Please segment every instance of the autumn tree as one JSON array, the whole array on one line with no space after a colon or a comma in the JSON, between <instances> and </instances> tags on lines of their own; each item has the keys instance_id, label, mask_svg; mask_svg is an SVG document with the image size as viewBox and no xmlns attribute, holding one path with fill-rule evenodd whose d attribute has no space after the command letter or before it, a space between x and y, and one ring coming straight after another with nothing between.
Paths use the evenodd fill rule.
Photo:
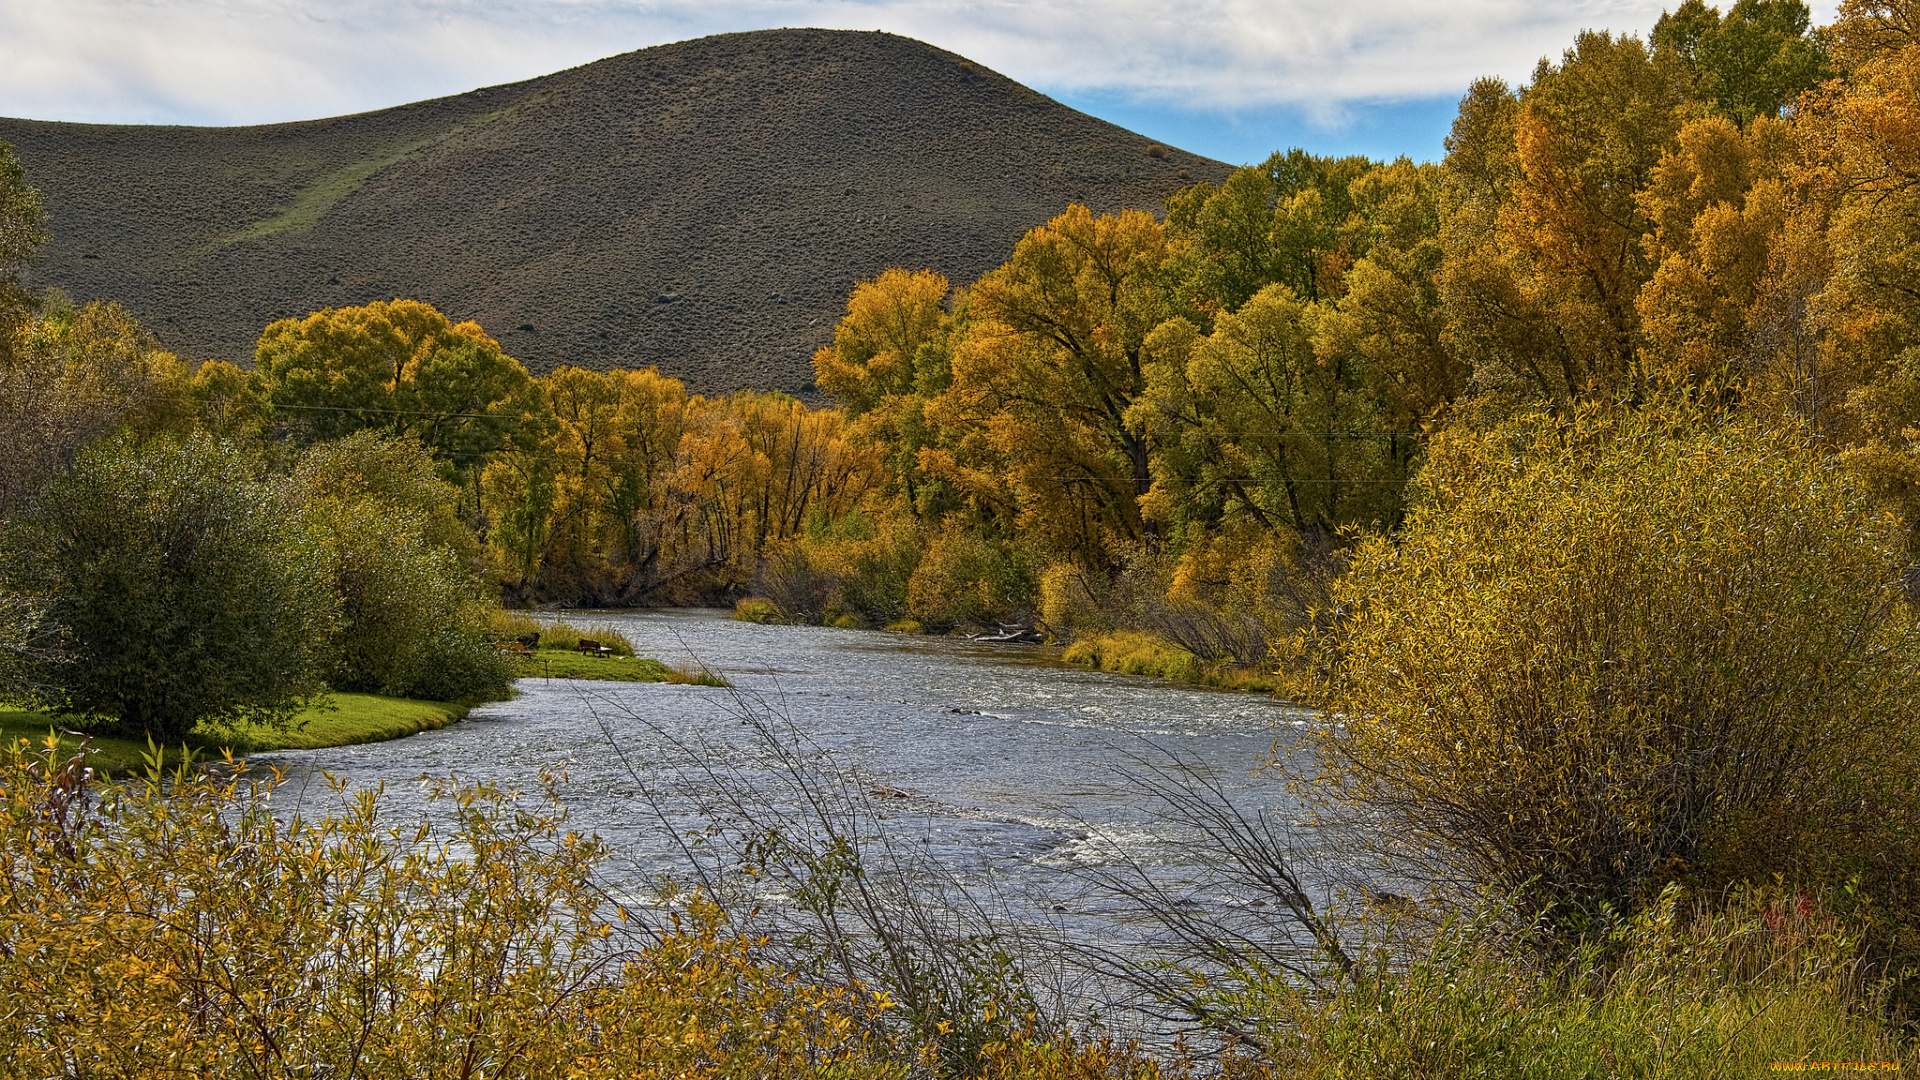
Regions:
<instances>
[{"instance_id":1,"label":"autumn tree","mask_svg":"<svg viewBox=\"0 0 1920 1080\"><path fill-rule=\"evenodd\" d=\"M11 449L0 462L0 516L18 508L47 479L65 467L83 444L124 426L144 435L190 428L193 417L186 364L160 348L149 333L121 305L95 301L77 309L62 303L29 319L16 330L0 373L0 431Z\"/></svg>"},{"instance_id":2,"label":"autumn tree","mask_svg":"<svg viewBox=\"0 0 1920 1080\"><path fill-rule=\"evenodd\" d=\"M1728 119L1712 117L1687 124L1678 134L1677 146L1662 158L1638 202L1652 224L1646 243L1657 268L1636 299L1644 343L1642 362L1650 383L1672 389L1684 388L1728 403L1742 399L1751 377L1765 378L1764 363L1757 355L1749 327L1773 269L1774 243L1786 226L1793 197L1784 177L1795 150L1787 125L1760 116L1743 132Z\"/></svg>"},{"instance_id":3,"label":"autumn tree","mask_svg":"<svg viewBox=\"0 0 1920 1080\"><path fill-rule=\"evenodd\" d=\"M1097 217L1078 204L1021 239L1008 263L984 276L971 290L971 323L954 356L953 386L928 406L928 415L953 434L951 445L921 451L922 466L952 483L982 512L1017 525L1051 549L1095 567L1109 562L1114 542L1137 541L1145 535L1138 500L1153 483L1148 434L1126 414L1147 383L1146 339L1166 311L1157 275L1167 253L1160 224L1137 210Z\"/></svg>"},{"instance_id":4,"label":"autumn tree","mask_svg":"<svg viewBox=\"0 0 1920 1080\"><path fill-rule=\"evenodd\" d=\"M956 299L956 311L948 312L950 288L947 278L930 270L911 272L892 267L873 280L858 283L850 295L847 311L836 328L833 343L814 354L816 384L836 397L849 418L848 438L883 448L891 480L888 495L901 501L900 511L920 517L937 517L953 506L945 484L920 468L919 451L937 445L939 434L924 416L927 399L945 390L952 381L952 350L966 323L964 299Z\"/></svg>"},{"instance_id":5,"label":"autumn tree","mask_svg":"<svg viewBox=\"0 0 1920 1080\"><path fill-rule=\"evenodd\" d=\"M1802 257L1827 272L1819 289L1807 300L1820 334L1818 374L1847 393L1846 411L1858 426L1849 462L1882 498L1898 508L1916 539L1920 537L1920 365L1920 302L1912 285L1920 269L1920 82L1920 10L1906 0L1849 0L1833 28L1835 61L1846 76L1809 101L1798 122L1808 160L1800 176L1812 214L1803 212L1800 223L1819 228Z\"/></svg>"},{"instance_id":6,"label":"autumn tree","mask_svg":"<svg viewBox=\"0 0 1920 1080\"><path fill-rule=\"evenodd\" d=\"M1168 268L1177 296L1203 325L1218 312L1236 310L1263 287L1280 282L1310 302L1334 298L1342 291L1343 274L1360 253L1365 237L1352 228L1356 207L1351 186L1374 166L1364 157L1329 158L1295 149L1272 155L1262 166L1238 169L1217 189L1207 182L1195 185L1169 199L1167 216Z\"/></svg>"},{"instance_id":7,"label":"autumn tree","mask_svg":"<svg viewBox=\"0 0 1920 1080\"><path fill-rule=\"evenodd\" d=\"M1557 66L1543 61L1530 85L1508 97L1497 83L1478 82L1464 103L1450 145L1449 168L1460 176L1461 192L1446 231L1449 252L1438 276L1449 312L1449 338L1483 385L1553 398L1632 395L1643 391L1635 298L1654 270L1643 240L1652 225L1635 200L1677 135L1688 81L1678 59L1657 55L1637 38L1585 31Z\"/></svg>"},{"instance_id":8,"label":"autumn tree","mask_svg":"<svg viewBox=\"0 0 1920 1080\"><path fill-rule=\"evenodd\" d=\"M419 439L439 457L464 468L518 434L524 418L541 412L537 394L525 370L473 321L455 324L428 304L404 299L315 312L303 318L278 320L264 330L256 347L256 367L267 377L272 408L308 441L326 440L370 428Z\"/></svg>"}]
</instances>

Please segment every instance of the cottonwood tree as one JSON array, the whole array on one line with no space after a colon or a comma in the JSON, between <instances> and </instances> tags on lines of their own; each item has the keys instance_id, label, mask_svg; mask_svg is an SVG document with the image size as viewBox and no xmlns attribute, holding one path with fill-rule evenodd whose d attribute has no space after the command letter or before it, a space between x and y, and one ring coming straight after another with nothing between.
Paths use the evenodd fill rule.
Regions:
<instances>
[{"instance_id":1,"label":"cottonwood tree","mask_svg":"<svg viewBox=\"0 0 1920 1080\"><path fill-rule=\"evenodd\" d=\"M463 469L521 434L527 419L543 412L537 388L524 369L473 321L455 324L427 303L401 299L318 312L269 324L256 345L255 364L268 380L268 400L280 418L307 441L334 439L366 428L417 438L437 455Z\"/></svg>"},{"instance_id":2,"label":"cottonwood tree","mask_svg":"<svg viewBox=\"0 0 1920 1080\"><path fill-rule=\"evenodd\" d=\"M951 433L951 444L921 452L921 466L951 482L978 505L1042 539L1050 548L1091 567L1109 563L1115 542L1141 539L1145 528L1137 500L1152 484L1148 434L1126 414L1147 383L1146 337L1166 314L1157 272L1167 256L1161 225L1137 210L1098 216L1077 205L1022 238L1009 261L980 280L970 291L971 324L953 359L953 386L928 405L928 416Z\"/></svg>"}]
</instances>

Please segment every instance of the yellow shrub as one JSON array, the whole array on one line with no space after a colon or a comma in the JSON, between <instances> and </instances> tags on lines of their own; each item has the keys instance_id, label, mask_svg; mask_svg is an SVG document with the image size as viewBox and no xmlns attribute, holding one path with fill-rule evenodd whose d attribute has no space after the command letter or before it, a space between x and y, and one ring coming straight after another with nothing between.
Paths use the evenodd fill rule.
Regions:
<instances>
[{"instance_id":1,"label":"yellow shrub","mask_svg":"<svg viewBox=\"0 0 1920 1080\"><path fill-rule=\"evenodd\" d=\"M1920 756L1920 732L1908 720L1920 706L1920 626L1900 590L1901 536L1896 524L1847 487L1811 441L1713 417L1584 410L1571 417L1532 416L1488 435L1452 434L1435 441L1424 481L1428 495L1395 539L1367 543L1333 597L1347 618L1322 641L1320 678L1302 688L1314 703L1346 720L1326 733L1330 789L1364 809L1373 832L1406 842L1405 852L1441 852L1458 875L1516 892L1577 922L1602 910L1630 911L1676 877L1708 885L1773 876L1835 885L1858 873L1882 896L1912 904L1906 853L1920 812L1910 780Z\"/></svg>"},{"instance_id":2,"label":"yellow shrub","mask_svg":"<svg viewBox=\"0 0 1920 1080\"><path fill-rule=\"evenodd\" d=\"M887 1001L860 988L808 985L756 961L752 943L729 935L717 910L695 902L686 918L648 928L607 897L590 876L602 845L565 829L556 801L522 802L488 786L440 790L455 822L445 833L386 824L374 793L341 790L333 813L295 816L273 813L271 785L182 773L117 787L93 782L79 760L41 759L21 744L0 749L0 1039L11 1075L188 1078L227 1076L737 1077L783 1075L899 1076L913 1052L880 1033Z\"/></svg>"}]
</instances>

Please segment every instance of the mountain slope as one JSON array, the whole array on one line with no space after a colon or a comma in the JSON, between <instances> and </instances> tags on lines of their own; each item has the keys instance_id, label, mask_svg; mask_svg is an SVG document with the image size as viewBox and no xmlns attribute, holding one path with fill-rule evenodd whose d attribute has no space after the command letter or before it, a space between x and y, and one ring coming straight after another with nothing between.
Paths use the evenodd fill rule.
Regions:
<instances>
[{"instance_id":1,"label":"mountain slope","mask_svg":"<svg viewBox=\"0 0 1920 1080\"><path fill-rule=\"evenodd\" d=\"M239 128L108 126L0 119L0 138L12 143L47 204L54 238L36 266L37 278L82 299L118 298L182 355L250 360L253 340L271 318L403 295L429 301L457 319L477 319L535 372L570 363L599 369L655 364L701 391L809 386L811 352L829 339L852 283L892 265L936 268L961 285L1003 261L1021 234L1078 200L1096 209L1161 209L1166 195L1195 180L1219 180L1229 169L1080 113L945 50L886 33L779 29L718 36L633 52L546 77L376 112L309 122Z\"/></svg>"}]
</instances>

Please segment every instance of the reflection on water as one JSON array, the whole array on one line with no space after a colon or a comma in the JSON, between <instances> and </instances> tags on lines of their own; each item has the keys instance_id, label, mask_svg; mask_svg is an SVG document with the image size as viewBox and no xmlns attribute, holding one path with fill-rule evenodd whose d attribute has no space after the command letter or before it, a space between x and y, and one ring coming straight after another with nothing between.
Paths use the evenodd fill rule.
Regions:
<instances>
[{"instance_id":1,"label":"reflection on water","mask_svg":"<svg viewBox=\"0 0 1920 1080\"><path fill-rule=\"evenodd\" d=\"M324 771L360 784L384 783L389 801L403 812L422 808L420 778L453 776L533 790L543 770L564 769L569 779L562 789L576 828L602 836L616 852L608 873L617 891L638 898L655 875L685 865L664 821L686 827L703 821L697 783L688 788L682 746L698 747L698 761L747 776L756 767L751 736L738 719L742 700L763 702L864 790L886 792L890 825L965 881L992 881L1014 893L1059 897L1046 909L1081 921L1081 933L1120 934L1097 899L1066 892L1059 870L1134 861L1177 890L1208 854L1196 839L1159 821L1158 809L1115 775L1150 740L1223 789L1237 805L1297 818L1280 783L1251 773L1277 746L1287 747L1312 716L1256 695L1221 693L1061 665L1054 650L826 628L764 626L730 621L717 611L569 613L570 621L609 623L633 640L637 652L675 664L705 664L730 678L736 689L523 679L515 700L481 707L465 723L396 741L283 756L297 786ZM1195 901L1232 906L1247 899L1218 894ZM647 798L677 786L682 798Z\"/></svg>"}]
</instances>

